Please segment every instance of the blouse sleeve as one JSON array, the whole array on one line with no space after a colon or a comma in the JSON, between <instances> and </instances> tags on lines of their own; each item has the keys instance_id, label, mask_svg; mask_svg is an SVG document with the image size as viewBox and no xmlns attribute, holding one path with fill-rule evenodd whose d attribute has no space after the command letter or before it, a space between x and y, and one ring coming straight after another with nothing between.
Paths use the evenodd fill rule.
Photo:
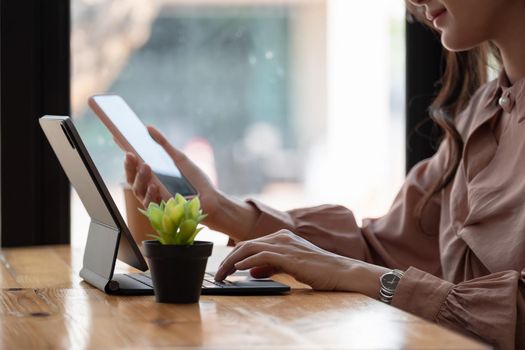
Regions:
<instances>
[{"instance_id":1,"label":"blouse sleeve","mask_svg":"<svg viewBox=\"0 0 525 350\"><path fill-rule=\"evenodd\" d=\"M391 304L399 308L457 331L481 339L490 343L498 349L525 349L525 271L504 271L459 283L455 285L418 269L411 267L406 271L397 288Z\"/></svg>"},{"instance_id":2,"label":"blouse sleeve","mask_svg":"<svg viewBox=\"0 0 525 350\"><path fill-rule=\"evenodd\" d=\"M259 217L252 231L252 238L275 232L281 229L287 229L325 249L341 255L392 268L406 269L411 265L441 276L438 235L440 216L440 195L434 196L426 207L419 223L414 214L416 205L430 187L443 172L447 154L446 144L442 143L440 148L433 157L419 163L410 172L388 213L383 217L364 220L362 227L357 224L352 212L343 206L333 205L325 205L309 208L297 209L285 212L276 210L254 200L247 201L258 209Z\"/></svg>"}]
</instances>

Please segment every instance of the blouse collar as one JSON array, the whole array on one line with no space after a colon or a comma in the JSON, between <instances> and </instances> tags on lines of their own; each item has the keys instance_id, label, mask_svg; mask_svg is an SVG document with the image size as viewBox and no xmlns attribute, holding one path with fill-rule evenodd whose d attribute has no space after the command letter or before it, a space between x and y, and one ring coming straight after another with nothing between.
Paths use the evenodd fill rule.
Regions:
<instances>
[{"instance_id":1,"label":"blouse collar","mask_svg":"<svg viewBox=\"0 0 525 350\"><path fill-rule=\"evenodd\" d=\"M513 84L511 84L505 71L502 71L495 83L492 90L488 96L487 100L486 107L492 106L496 106L509 113L517 113L519 124L525 120L525 77L517 81Z\"/></svg>"}]
</instances>

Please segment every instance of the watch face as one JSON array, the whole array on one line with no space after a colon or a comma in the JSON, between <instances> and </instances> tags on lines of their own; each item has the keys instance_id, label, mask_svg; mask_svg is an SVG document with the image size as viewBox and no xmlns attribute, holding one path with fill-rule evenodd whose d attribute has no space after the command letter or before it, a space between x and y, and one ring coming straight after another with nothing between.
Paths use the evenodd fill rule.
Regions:
<instances>
[{"instance_id":1,"label":"watch face","mask_svg":"<svg viewBox=\"0 0 525 350\"><path fill-rule=\"evenodd\" d=\"M396 288L401 278L397 275L392 273L388 273L384 275L383 275L381 279L381 283L383 287L389 290L394 291Z\"/></svg>"}]
</instances>

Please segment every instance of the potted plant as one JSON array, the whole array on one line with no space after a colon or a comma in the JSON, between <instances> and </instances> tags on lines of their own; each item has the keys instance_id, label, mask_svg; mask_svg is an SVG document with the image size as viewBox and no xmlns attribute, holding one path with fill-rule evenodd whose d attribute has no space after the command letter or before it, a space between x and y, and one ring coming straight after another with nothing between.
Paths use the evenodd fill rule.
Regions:
<instances>
[{"instance_id":1,"label":"potted plant","mask_svg":"<svg viewBox=\"0 0 525 350\"><path fill-rule=\"evenodd\" d=\"M195 197L188 201L178 193L174 198L170 198L167 202L162 201L159 205L151 202L146 210L139 209L149 220L156 234L151 236L155 239L143 241L144 254L148 261L155 293L156 301L162 303L193 303L199 300L203 280L208 257L211 255L213 243L201 241L194 241L195 237L202 229L197 226L207 216L201 211L199 198Z\"/></svg>"}]
</instances>

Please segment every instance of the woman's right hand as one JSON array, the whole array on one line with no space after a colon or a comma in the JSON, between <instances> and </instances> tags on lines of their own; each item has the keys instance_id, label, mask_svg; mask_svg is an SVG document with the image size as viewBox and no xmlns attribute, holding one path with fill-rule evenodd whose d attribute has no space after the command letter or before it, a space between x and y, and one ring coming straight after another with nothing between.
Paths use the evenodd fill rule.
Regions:
<instances>
[{"instance_id":1,"label":"woman's right hand","mask_svg":"<svg viewBox=\"0 0 525 350\"><path fill-rule=\"evenodd\" d=\"M148 130L153 139L166 151L180 171L198 193L203 212L207 215L203 222L208 227L226 234L235 240L244 240L252 237L251 230L259 215L258 211L248 203L225 195L213 186L207 175L182 152L173 147L160 132L149 125ZM173 196L159 180L153 175L150 167L142 162L133 154L127 152L125 163L126 178L138 200L146 207L152 202L158 203L162 200L167 200Z\"/></svg>"},{"instance_id":2,"label":"woman's right hand","mask_svg":"<svg viewBox=\"0 0 525 350\"><path fill-rule=\"evenodd\" d=\"M198 193L203 211L208 215L206 222L212 220L216 210L218 201L219 193L214 187L206 174L183 153L171 145L163 135L154 127L148 125L148 130L152 138L166 151L180 171ZM152 202L158 203L162 200L168 200L172 195L160 181L153 174L150 167L141 161L138 157L131 153L127 153L125 160L125 169L127 182L131 187L136 198L146 207Z\"/></svg>"}]
</instances>

